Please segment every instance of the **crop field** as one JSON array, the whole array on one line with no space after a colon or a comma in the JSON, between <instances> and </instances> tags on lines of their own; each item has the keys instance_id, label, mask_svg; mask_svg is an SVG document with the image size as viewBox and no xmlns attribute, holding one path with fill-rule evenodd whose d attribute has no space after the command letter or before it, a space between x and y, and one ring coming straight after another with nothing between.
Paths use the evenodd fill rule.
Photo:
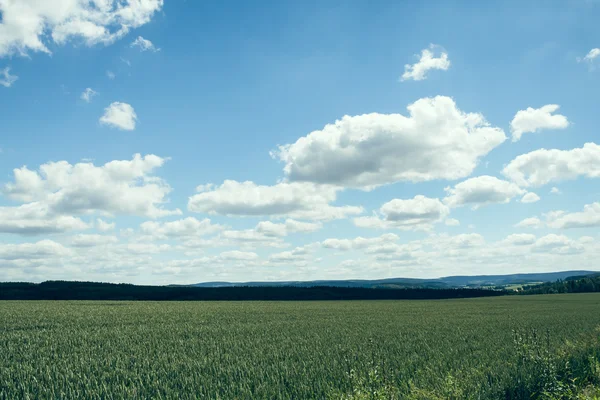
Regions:
<instances>
[{"instance_id":1,"label":"crop field","mask_svg":"<svg viewBox=\"0 0 600 400\"><path fill-rule=\"evenodd\" d=\"M361 399L365 398L460 399L530 398L532 380L542 379L533 372L550 375L561 369L552 357L570 346L576 351L577 340L584 335L593 335L600 322L600 294L569 294L565 295L516 296L459 300L300 302L152 302L0 301L0 399L202 399ZM595 347L586 349L585 356L588 377L596 373L598 353Z\"/></svg>"}]
</instances>

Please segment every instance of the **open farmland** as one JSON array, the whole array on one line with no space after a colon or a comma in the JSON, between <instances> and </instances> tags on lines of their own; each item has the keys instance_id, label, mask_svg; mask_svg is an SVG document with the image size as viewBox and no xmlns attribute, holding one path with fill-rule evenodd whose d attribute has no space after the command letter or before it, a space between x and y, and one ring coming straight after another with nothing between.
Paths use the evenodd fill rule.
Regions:
<instances>
[{"instance_id":1,"label":"open farmland","mask_svg":"<svg viewBox=\"0 0 600 400\"><path fill-rule=\"evenodd\" d=\"M0 399L72 399L76 398L237 399L407 398L473 398L490 399L529 396L525 389L513 390L533 370L524 364L523 342L541 356L564 349L565 341L592 334L600 324L600 294L569 294L430 301L262 302L152 302L0 301Z\"/></svg>"}]
</instances>

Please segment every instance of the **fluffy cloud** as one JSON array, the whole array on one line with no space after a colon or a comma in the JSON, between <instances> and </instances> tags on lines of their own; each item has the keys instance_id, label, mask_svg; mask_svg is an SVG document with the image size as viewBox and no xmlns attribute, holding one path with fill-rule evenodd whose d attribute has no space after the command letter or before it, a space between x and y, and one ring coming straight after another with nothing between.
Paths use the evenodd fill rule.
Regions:
<instances>
[{"instance_id":1,"label":"fluffy cloud","mask_svg":"<svg viewBox=\"0 0 600 400\"><path fill-rule=\"evenodd\" d=\"M520 186L541 186L551 182L574 179L580 176L591 178L600 177L600 146L594 143L587 143L581 148L576 148L571 150L541 149L521 155L512 160L503 170L503 174L509 178Z\"/></svg>"},{"instance_id":2,"label":"fluffy cloud","mask_svg":"<svg viewBox=\"0 0 600 400\"><path fill-rule=\"evenodd\" d=\"M593 48L583 57L578 57L577 60L579 62L584 62L593 63L596 58L600 57L600 48Z\"/></svg>"},{"instance_id":3,"label":"fluffy cloud","mask_svg":"<svg viewBox=\"0 0 600 400\"><path fill-rule=\"evenodd\" d=\"M96 229L97 229L102 232L106 232L115 229L116 225L116 223L110 223L98 218L96 221Z\"/></svg>"},{"instance_id":4,"label":"fluffy cloud","mask_svg":"<svg viewBox=\"0 0 600 400\"><path fill-rule=\"evenodd\" d=\"M543 223L539 218L535 217L530 217L532 218L527 218L521 221L515 225L515 227L522 228L539 228L543 226Z\"/></svg>"},{"instance_id":5,"label":"fluffy cloud","mask_svg":"<svg viewBox=\"0 0 600 400\"><path fill-rule=\"evenodd\" d=\"M538 253L565 254L574 254L583 252L585 249L582 244L563 235L549 234L538 239L533 245L531 250Z\"/></svg>"},{"instance_id":6,"label":"fluffy cloud","mask_svg":"<svg viewBox=\"0 0 600 400\"><path fill-rule=\"evenodd\" d=\"M263 221L258 223L255 229L258 232L268 236L286 236L291 233L309 233L314 232L322 228L322 224L320 223L303 222L290 219L288 219L283 223L274 223L270 221Z\"/></svg>"},{"instance_id":7,"label":"fluffy cloud","mask_svg":"<svg viewBox=\"0 0 600 400\"><path fill-rule=\"evenodd\" d=\"M315 131L291 144L281 146L270 154L285 163L284 172L290 181L307 181L317 183L370 189L377 186L400 181L418 182L439 179L458 179L470 175L480 159L507 139L500 128L491 127L482 115L477 113L463 113L449 97L439 96L421 99L408 106L409 117L398 114L367 114L356 116L346 116L332 124L326 125L323 130Z\"/></svg>"},{"instance_id":8,"label":"fluffy cloud","mask_svg":"<svg viewBox=\"0 0 600 400\"><path fill-rule=\"evenodd\" d=\"M508 203L513 197L524 194L525 190L513 183L498 179L496 177L484 175L479 177L471 178L456 185L452 188L448 187L445 189L448 195L444 199L444 203L451 207L457 207L470 204L473 208L477 208L483 205L497 203Z\"/></svg>"},{"instance_id":9,"label":"fluffy cloud","mask_svg":"<svg viewBox=\"0 0 600 400\"><path fill-rule=\"evenodd\" d=\"M335 201L338 189L330 186L316 185L309 183L281 183L271 186L258 185L250 181L241 182L227 180L220 186L214 188L210 185L198 186L199 193L189 198L188 209L193 212L201 212L233 216L288 216L292 218L315 220L327 220L345 218L349 215L356 215L362 212L362 207L346 206L332 206L328 203Z\"/></svg>"},{"instance_id":10,"label":"fluffy cloud","mask_svg":"<svg viewBox=\"0 0 600 400\"><path fill-rule=\"evenodd\" d=\"M551 194L562 194L562 192L556 187L552 187L550 191Z\"/></svg>"},{"instance_id":11,"label":"fluffy cloud","mask_svg":"<svg viewBox=\"0 0 600 400\"><path fill-rule=\"evenodd\" d=\"M98 167L90 163L79 163L72 165L65 161L53 162L41 165L38 171L29 170L26 166L14 170L14 183L5 184L3 192L9 197L16 200L38 204L37 208L47 215L62 215L87 214L96 212L112 215L135 215L153 218L169 215L180 214L181 210L166 210L159 206L167 201L166 196L172 190L165 182L151 174L155 169L163 165L166 159L153 155L142 156L136 153L132 160L115 160Z\"/></svg>"},{"instance_id":12,"label":"fluffy cloud","mask_svg":"<svg viewBox=\"0 0 600 400\"><path fill-rule=\"evenodd\" d=\"M32 235L58 233L88 229L90 226L80 219L72 216L54 215L49 211L48 206L37 202L35 202L15 207L0 207L0 233L9 233L25 235Z\"/></svg>"},{"instance_id":13,"label":"fluffy cloud","mask_svg":"<svg viewBox=\"0 0 600 400\"><path fill-rule=\"evenodd\" d=\"M460 225L460 221L456 219L452 218L447 218L445 221L445 225L450 226L458 226Z\"/></svg>"},{"instance_id":14,"label":"fluffy cloud","mask_svg":"<svg viewBox=\"0 0 600 400\"><path fill-rule=\"evenodd\" d=\"M522 135L525 133L532 133L547 129L566 129L569 125L569 121L564 115L556 114L551 114L558 110L561 106L554 104L549 104L537 109L532 108L530 107L525 110L518 111L511 122L512 141L515 142L521 139Z\"/></svg>"},{"instance_id":15,"label":"fluffy cloud","mask_svg":"<svg viewBox=\"0 0 600 400\"><path fill-rule=\"evenodd\" d=\"M119 242L116 236L109 235L89 234L80 234L72 237L70 242L71 246L78 247L91 247L108 244L113 244Z\"/></svg>"},{"instance_id":16,"label":"fluffy cloud","mask_svg":"<svg viewBox=\"0 0 600 400\"><path fill-rule=\"evenodd\" d=\"M504 239L502 243L515 246L530 245L536 242L536 236L532 234L511 234Z\"/></svg>"},{"instance_id":17,"label":"fluffy cloud","mask_svg":"<svg viewBox=\"0 0 600 400\"><path fill-rule=\"evenodd\" d=\"M70 40L75 39L81 40L89 46L100 43L109 44L126 35L131 28L136 28L149 22L156 11L160 10L163 4L163 0L100 0L82 1L64 0L26 0L12 1L0 1L0 13L3 17L0 21L0 57L15 54L26 55L29 51L51 53L46 44L51 40L57 44L63 44Z\"/></svg>"},{"instance_id":18,"label":"fluffy cloud","mask_svg":"<svg viewBox=\"0 0 600 400\"><path fill-rule=\"evenodd\" d=\"M437 58L434 53L439 47L435 45L431 44L428 49L423 49L421 52L420 58L418 62L412 65L408 64L405 65L405 71L401 77L401 81L412 80L418 81L426 79L427 73L431 70L448 70L451 64L448 55L445 51L441 51Z\"/></svg>"},{"instance_id":19,"label":"fluffy cloud","mask_svg":"<svg viewBox=\"0 0 600 400\"><path fill-rule=\"evenodd\" d=\"M117 102L112 102L104 111L104 115L99 119L100 123L123 130L134 130L136 125L137 117L133 107L127 103Z\"/></svg>"},{"instance_id":20,"label":"fluffy cloud","mask_svg":"<svg viewBox=\"0 0 600 400\"><path fill-rule=\"evenodd\" d=\"M254 260L258 258L257 254L253 252L247 252L235 250L231 250L233 251L228 251L220 253L220 258L223 260Z\"/></svg>"},{"instance_id":21,"label":"fluffy cloud","mask_svg":"<svg viewBox=\"0 0 600 400\"><path fill-rule=\"evenodd\" d=\"M532 192L528 192L521 198L521 202L524 203L532 203L536 202L540 200L540 198L537 194Z\"/></svg>"},{"instance_id":22,"label":"fluffy cloud","mask_svg":"<svg viewBox=\"0 0 600 400\"><path fill-rule=\"evenodd\" d=\"M573 213L555 212L548 215L547 225L552 228L559 229L581 228L596 227L600 227L600 202L596 202L584 206L583 211Z\"/></svg>"},{"instance_id":23,"label":"fluffy cloud","mask_svg":"<svg viewBox=\"0 0 600 400\"><path fill-rule=\"evenodd\" d=\"M397 241L399 237L394 234L385 234L378 237L368 238L358 237L354 239L341 239L333 238L324 240L321 244L322 247L330 249L348 251L346 250L364 249L371 246L380 245Z\"/></svg>"},{"instance_id":24,"label":"fluffy cloud","mask_svg":"<svg viewBox=\"0 0 600 400\"><path fill-rule=\"evenodd\" d=\"M36 259L52 257L59 257L68 256L72 253L70 250L62 245L51 240L44 240L34 243L10 244L0 245L0 260L11 260L32 259Z\"/></svg>"},{"instance_id":25,"label":"fluffy cloud","mask_svg":"<svg viewBox=\"0 0 600 400\"><path fill-rule=\"evenodd\" d=\"M426 230L431 228L432 224L440 222L445 219L449 212L449 208L439 200L425 197L426 196L418 195L411 199L395 199L383 204L376 215L369 217L360 217L354 219L354 224L359 227L370 228L397 228L405 230Z\"/></svg>"},{"instance_id":26,"label":"fluffy cloud","mask_svg":"<svg viewBox=\"0 0 600 400\"><path fill-rule=\"evenodd\" d=\"M142 233L158 239L180 238L209 235L217 232L223 229L223 226L211 223L210 219L199 220L192 217L169 222L164 222L148 221L141 224L140 227Z\"/></svg>"},{"instance_id":27,"label":"fluffy cloud","mask_svg":"<svg viewBox=\"0 0 600 400\"><path fill-rule=\"evenodd\" d=\"M149 40L145 39L141 36L139 36L131 43L131 47L137 47L142 51L150 51L155 52L160 51L160 48L155 47L155 45Z\"/></svg>"},{"instance_id":28,"label":"fluffy cloud","mask_svg":"<svg viewBox=\"0 0 600 400\"><path fill-rule=\"evenodd\" d=\"M18 76L10 74L10 67L5 67L4 69L0 69L0 85L1 85L7 88L12 86L12 84L18 80Z\"/></svg>"},{"instance_id":29,"label":"fluffy cloud","mask_svg":"<svg viewBox=\"0 0 600 400\"><path fill-rule=\"evenodd\" d=\"M82 93L80 96L80 98L84 101L88 103L91 102L92 98L97 95L97 92L90 88L86 88Z\"/></svg>"}]
</instances>

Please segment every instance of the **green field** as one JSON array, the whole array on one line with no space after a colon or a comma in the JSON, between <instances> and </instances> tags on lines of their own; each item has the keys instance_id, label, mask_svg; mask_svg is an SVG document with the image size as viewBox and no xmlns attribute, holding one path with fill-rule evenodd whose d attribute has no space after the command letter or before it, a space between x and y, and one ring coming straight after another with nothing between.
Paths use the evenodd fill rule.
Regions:
<instances>
[{"instance_id":1,"label":"green field","mask_svg":"<svg viewBox=\"0 0 600 400\"><path fill-rule=\"evenodd\" d=\"M295 399L356 398L471 398L492 399L525 396L525 391L506 394L516 383L525 381L538 354L545 363L544 353L563 351L566 341L592 334L600 324L600 294L569 294L565 295L516 296L462 300L400 301L290 302L152 302L0 301L0 399L110 399L133 398L180 399Z\"/></svg>"}]
</instances>

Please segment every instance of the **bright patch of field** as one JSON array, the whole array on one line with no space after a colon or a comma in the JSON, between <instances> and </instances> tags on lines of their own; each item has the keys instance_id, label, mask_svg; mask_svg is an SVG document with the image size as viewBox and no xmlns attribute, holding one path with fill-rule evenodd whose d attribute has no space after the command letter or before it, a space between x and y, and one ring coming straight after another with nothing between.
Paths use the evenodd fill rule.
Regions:
<instances>
[{"instance_id":1,"label":"bright patch of field","mask_svg":"<svg viewBox=\"0 0 600 400\"><path fill-rule=\"evenodd\" d=\"M568 339L591 333L600 323L600 294L569 294L432 301L263 302L38 302L10 301L0 302L0 399L148 398L167 399L308 399L339 398L355 393L358 386L393 386L394 392L415 398L432 398L434 393L441 398L502 398L505 388L514 382L518 355L515 349L513 329L548 331L551 348L559 348Z\"/></svg>"}]
</instances>

